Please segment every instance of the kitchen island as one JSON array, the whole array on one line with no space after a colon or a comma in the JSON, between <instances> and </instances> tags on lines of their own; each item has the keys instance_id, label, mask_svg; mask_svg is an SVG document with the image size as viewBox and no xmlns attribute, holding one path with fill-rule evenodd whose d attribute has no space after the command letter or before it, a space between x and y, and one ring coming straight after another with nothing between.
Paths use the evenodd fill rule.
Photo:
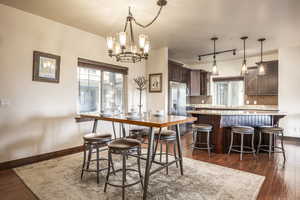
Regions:
<instances>
[{"instance_id":1,"label":"kitchen island","mask_svg":"<svg viewBox=\"0 0 300 200\"><path fill-rule=\"evenodd\" d=\"M197 123L201 123L212 124L213 128L212 142L215 147L215 153L226 153L228 149L229 145L230 131L230 127L235 125L244 126L250 126L254 127L265 126L273 126L278 124L280 119L287 115L286 114L278 111L251 110L192 110L186 112L194 117L197 117ZM268 138L262 137L262 144L268 144ZM245 139L245 145L250 144L250 140ZM257 144L258 138L258 134L256 134L255 139L255 144ZM234 140L239 140L238 138Z\"/></svg>"}]
</instances>

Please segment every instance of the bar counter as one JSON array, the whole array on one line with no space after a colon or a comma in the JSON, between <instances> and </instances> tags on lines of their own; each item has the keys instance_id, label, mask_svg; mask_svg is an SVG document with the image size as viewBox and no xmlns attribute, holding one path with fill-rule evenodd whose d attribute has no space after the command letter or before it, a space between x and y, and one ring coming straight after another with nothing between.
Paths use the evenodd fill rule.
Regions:
<instances>
[{"instance_id":1,"label":"bar counter","mask_svg":"<svg viewBox=\"0 0 300 200\"><path fill-rule=\"evenodd\" d=\"M230 135L228 134L230 131L230 127L235 125L242 126L250 126L256 128L260 126L273 126L278 124L280 119L286 116L286 113L275 111L250 110L193 110L186 112L194 117L197 117L197 123L202 123L211 124L213 127L213 131L212 142L215 147L215 153L226 153L229 146L229 141ZM262 144L267 144L269 139L263 137ZM245 144L249 144L250 140L245 139ZM256 145L257 143L258 139L257 133L255 137Z\"/></svg>"}]
</instances>

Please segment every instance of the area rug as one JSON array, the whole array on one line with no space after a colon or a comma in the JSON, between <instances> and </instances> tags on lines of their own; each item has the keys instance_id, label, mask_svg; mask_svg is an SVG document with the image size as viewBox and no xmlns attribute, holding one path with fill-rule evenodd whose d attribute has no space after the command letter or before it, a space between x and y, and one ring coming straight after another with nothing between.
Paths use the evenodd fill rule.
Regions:
<instances>
[{"instance_id":1,"label":"area rug","mask_svg":"<svg viewBox=\"0 0 300 200\"><path fill-rule=\"evenodd\" d=\"M175 165L169 166L169 175L163 170L151 176L148 194L148 200L255 200L265 177L254 174L228 168L200 161L184 158L184 176L180 176L180 170ZM101 172L99 185L96 182L96 173L85 173L83 180L80 180L80 176L82 161L82 154L78 153L71 155L41 162L17 168L14 169L17 174L39 199L44 200L88 200L92 199L103 200L116 200L121 199L121 189L109 186L106 193L103 192L106 171ZM142 186L139 184L126 189L126 199L131 200L140 200L142 197ZM136 168L136 158L129 158L127 163L130 168ZM115 168L121 167L121 158L117 157L113 157ZM129 173L127 181L131 182L138 177L135 173ZM120 180L121 174L111 175L111 181L116 181ZM142 160L142 171L145 167L145 162ZM102 161L101 167L105 167L107 163ZM158 166L153 164L153 169Z\"/></svg>"}]
</instances>

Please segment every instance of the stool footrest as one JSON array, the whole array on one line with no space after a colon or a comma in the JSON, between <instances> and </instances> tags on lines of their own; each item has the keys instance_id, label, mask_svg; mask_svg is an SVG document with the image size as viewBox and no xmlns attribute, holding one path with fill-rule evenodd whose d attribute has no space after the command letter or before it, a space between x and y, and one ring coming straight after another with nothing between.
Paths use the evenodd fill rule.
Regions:
<instances>
[{"instance_id":1,"label":"stool footrest","mask_svg":"<svg viewBox=\"0 0 300 200\"><path fill-rule=\"evenodd\" d=\"M108 180L107 184L115 187L124 187L124 188L132 186L140 183L143 178L143 175L141 178L136 181L132 183L123 185L116 184L110 183ZM125 171L131 171L139 173L139 171L135 169L127 168L126 167ZM110 172L110 174L114 174L119 172L123 172L123 169L117 169L113 172Z\"/></svg>"},{"instance_id":2,"label":"stool footrest","mask_svg":"<svg viewBox=\"0 0 300 200\"><path fill-rule=\"evenodd\" d=\"M251 149L253 148L248 146L243 146L243 149L250 149L250 151L245 150L247 151L244 150L242 151L244 153L253 153L257 151ZM234 148L239 148L240 149L240 146L234 145L233 144L231 151L237 152L241 153L241 152L240 150L236 149Z\"/></svg>"}]
</instances>

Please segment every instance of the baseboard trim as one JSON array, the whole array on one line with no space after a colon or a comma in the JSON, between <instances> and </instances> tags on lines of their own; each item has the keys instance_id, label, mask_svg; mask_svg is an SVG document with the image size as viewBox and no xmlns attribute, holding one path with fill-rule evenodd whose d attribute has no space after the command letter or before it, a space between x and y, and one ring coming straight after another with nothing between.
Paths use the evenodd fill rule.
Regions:
<instances>
[{"instance_id":1,"label":"baseboard trim","mask_svg":"<svg viewBox=\"0 0 300 200\"><path fill-rule=\"evenodd\" d=\"M287 136L283 136L283 139L287 141L291 141L300 142L300 138L296 137Z\"/></svg>"},{"instance_id":2,"label":"baseboard trim","mask_svg":"<svg viewBox=\"0 0 300 200\"><path fill-rule=\"evenodd\" d=\"M33 163L42 161L59 157L71 154L77 153L83 151L83 146L77 146L75 147L74 147L58 151L42 154L25 158L9 161L4 162L0 163L0 170L9 169Z\"/></svg>"}]
</instances>

